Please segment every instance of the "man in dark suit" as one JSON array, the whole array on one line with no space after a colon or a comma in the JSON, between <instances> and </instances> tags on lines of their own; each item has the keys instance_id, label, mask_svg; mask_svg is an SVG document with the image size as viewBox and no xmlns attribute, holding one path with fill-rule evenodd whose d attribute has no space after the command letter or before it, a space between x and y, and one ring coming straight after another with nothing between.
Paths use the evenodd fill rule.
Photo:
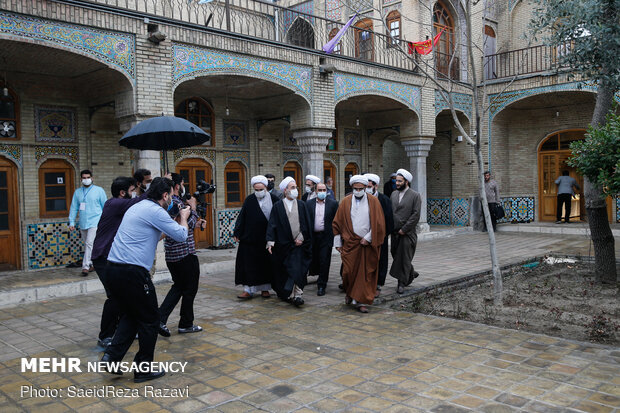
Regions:
<instances>
[{"instance_id":1,"label":"man in dark suit","mask_svg":"<svg viewBox=\"0 0 620 413\"><path fill-rule=\"evenodd\" d=\"M332 223L338 207L338 202L327 196L327 186L323 183L316 184L317 197L307 201L307 207L313 229L312 246L312 261L310 267L310 275L319 275L317 282L318 287L316 295L321 296L325 295L329 272L334 237L332 229Z\"/></svg>"},{"instance_id":2,"label":"man in dark suit","mask_svg":"<svg viewBox=\"0 0 620 413\"><path fill-rule=\"evenodd\" d=\"M379 265L378 282L375 297L380 295L381 288L385 283L388 267L388 240L389 236L393 230L394 222L391 199L378 191L380 182L380 178L378 175L369 173L364 175L368 180L367 192L371 195L376 196L380 202L384 214L386 230L386 235L381 249Z\"/></svg>"}]
</instances>

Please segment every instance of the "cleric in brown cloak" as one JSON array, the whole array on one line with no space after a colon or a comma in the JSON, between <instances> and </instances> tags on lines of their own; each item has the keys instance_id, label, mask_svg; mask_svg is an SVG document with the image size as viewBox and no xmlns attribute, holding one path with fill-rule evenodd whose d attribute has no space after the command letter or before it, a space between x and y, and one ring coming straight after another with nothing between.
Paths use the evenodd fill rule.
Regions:
<instances>
[{"instance_id":1,"label":"cleric in brown cloak","mask_svg":"<svg viewBox=\"0 0 620 413\"><path fill-rule=\"evenodd\" d=\"M365 189L368 184L368 179L361 175L355 175L350 178L350 184L353 188L353 193L345 197L340 204L332 225L334 236L334 245L341 254L343 266L343 286L346 293L345 304L355 304L359 311L363 313L368 312L367 306L373 303L377 286L380 251L385 235L385 221L381 205L377 198L366 193Z\"/></svg>"},{"instance_id":2,"label":"cleric in brown cloak","mask_svg":"<svg viewBox=\"0 0 620 413\"><path fill-rule=\"evenodd\" d=\"M279 184L286 197L274 205L269 220L266 237L268 250L273 256L273 270L272 287L281 299L288 300L296 306L304 305L303 294L303 289L308 281L306 276L311 262L312 244L311 240L312 228L305 202L297 200L298 192L295 180L288 176Z\"/></svg>"},{"instance_id":3,"label":"cleric in brown cloak","mask_svg":"<svg viewBox=\"0 0 620 413\"><path fill-rule=\"evenodd\" d=\"M270 298L269 293L272 275L272 260L265 248L267 226L273 206L279 201L278 197L267 191L268 181L265 176L259 175L251 178L251 184L255 192L246 198L235 224L233 235L236 242L239 242L235 266L235 285L244 285L244 292L237 297L241 299L250 299L259 292L263 298Z\"/></svg>"}]
</instances>

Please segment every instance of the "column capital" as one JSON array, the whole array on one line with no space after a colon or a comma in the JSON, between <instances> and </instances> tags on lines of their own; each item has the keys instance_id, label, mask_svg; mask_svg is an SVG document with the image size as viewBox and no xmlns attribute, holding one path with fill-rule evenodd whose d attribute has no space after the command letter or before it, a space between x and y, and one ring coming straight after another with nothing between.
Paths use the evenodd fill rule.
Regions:
<instances>
[{"instance_id":1,"label":"column capital","mask_svg":"<svg viewBox=\"0 0 620 413\"><path fill-rule=\"evenodd\" d=\"M293 135L300 149L303 154L316 153L322 153L325 151L328 144L328 140L332 137L333 129L309 128L307 129L299 129L293 131Z\"/></svg>"},{"instance_id":2,"label":"column capital","mask_svg":"<svg viewBox=\"0 0 620 413\"><path fill-rule=\"evenodd\" d=\"M400 141L409 157L427 157L429 153L434 140L434 136L415 136L411 137L401 137Z\"/></svg>"}]
</instances>

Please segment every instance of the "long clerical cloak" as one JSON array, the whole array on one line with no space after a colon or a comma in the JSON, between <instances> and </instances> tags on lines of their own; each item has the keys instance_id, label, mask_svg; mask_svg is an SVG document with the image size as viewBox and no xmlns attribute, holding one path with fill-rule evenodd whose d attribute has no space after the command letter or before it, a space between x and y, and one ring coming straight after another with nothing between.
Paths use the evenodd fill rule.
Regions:
<instances>
[{"instance_id":1,"label":"long clerical cloak","mask_svg":"<svg viewBox=\"0 0 620 413\"><path fill-rule=\"evenodd\" d=\"M284 202L279 200L273 207L267 229L267 241L274 241L276 245L272 248L273 256L273 276L271 286L280 298L288 298L293 290L293 284L303 289L308 281L306 275L311 262L312 244L311 240L312 234L312 228L305 202L297 200L293 206L298 208L299 229L304 239L302 245L296 247Z\"/></svg>"},{"instance_id":2,"label":"long clerical cloak","mask_svg":"<svg viewBox=\"0 0 620 413\"><path fill-rule=\"evenodd\" d=\"M241 240L240 241L237 252L235 268L235 284L252 286L266 284L270 284L272 277L272 261L270 256L266 249L266 236L268 221L259 204L258 200L254 194L250 194L245 200L239 215L236 221L233 235ZM273 205L278 202L277 196L268 193L271 198Z\"/></svg>"},{"instance_id":3,"label":"long clerical cloak","mask_svg":"<svg viewBox=\"0 0 620 413\"><path fill-rule=\"evenodd\" d=\"M361 237L354 233L351 217L352 195L348 195L341 202L332 225L334 235L340 235L342 240L341 258L343 265L343 286L348 296L362 304L373 304L377 284L380 250L386 234L385 221L381 205L377 198L373 196L367 196L368 200L371 233L372 239L370 245L361 245Z\"/></svg>"}]
</instances>

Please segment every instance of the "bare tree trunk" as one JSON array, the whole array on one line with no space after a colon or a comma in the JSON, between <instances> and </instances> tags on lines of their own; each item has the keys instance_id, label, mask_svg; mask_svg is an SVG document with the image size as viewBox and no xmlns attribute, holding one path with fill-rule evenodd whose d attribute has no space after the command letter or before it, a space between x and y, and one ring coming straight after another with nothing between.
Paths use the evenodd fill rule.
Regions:
<instances>
[{"instance_id":1,"label":"bare tree trunk","mask_svg":"<svg viewBox=\"0 0 620 413\"><path fill-rule=\"evenodd\" d=\"M595 254L595 271L597 280L607 283L617 283L617 275L615 255L615 241L608 220L607 212L606 197L601 188L593 184L584 176L584 185L585 203L588 221ZM599 84L594 112L591 124L594 127L598 127L606 122L606 116L611 109L613 100L614 90L606 83Z\"/></svg>"}]
</instances>

